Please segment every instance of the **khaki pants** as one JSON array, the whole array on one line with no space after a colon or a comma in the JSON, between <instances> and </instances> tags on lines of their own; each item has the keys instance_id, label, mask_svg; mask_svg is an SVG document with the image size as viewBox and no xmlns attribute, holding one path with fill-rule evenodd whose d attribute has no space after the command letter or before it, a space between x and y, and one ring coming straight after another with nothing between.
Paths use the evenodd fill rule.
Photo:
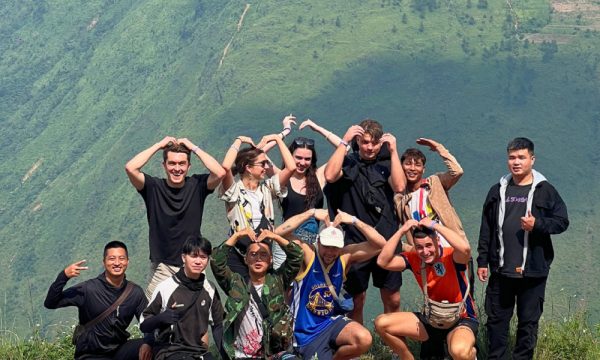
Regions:
<instances>
[{"instance_id":1,"label":"khaki pants","mask_svg":"<svg viewBox=\"0 0 600 360\"><path fill-rule=\"evenodd\" d=\"M152 262L151 265L151 270L152 276L148 285L145 291L145 294L149 302L150 301L154 292L154 291L159 283L170 277L179 271L180 267L168 265L163 263L156 263Z\"/></svg>"}]
</instances>

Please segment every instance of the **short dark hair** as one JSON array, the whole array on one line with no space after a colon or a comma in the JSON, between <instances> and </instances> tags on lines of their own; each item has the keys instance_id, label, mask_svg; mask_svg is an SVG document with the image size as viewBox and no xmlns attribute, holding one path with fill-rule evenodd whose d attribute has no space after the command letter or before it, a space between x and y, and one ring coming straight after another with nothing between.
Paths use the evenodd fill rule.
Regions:
<instances>
[{"instance_id":1,"label":"short dark hair","mask_svg":"<svg viewBox=\"0 0 600 360\"><path fill-rule=\"evenodd\" d=\"M123 242L114 240L116 241L111 241L104 246L103 257L103 259L106 258L108 250L114 248L122 248L125 250L127 258L128 256L128 251L127 247Z\"/></svg>"},{"instance_id":2,"label":"short dark hair","mask_svg":"<svg viewBox=\"0 0 600 360\"><path fill-rule=\"evenodd\" d=\"M265 152L261 149L251 146L252 147L241 149L237 154L232 172L233 175L239 174L240 176L244 173L246 166L251 165L256 159L260 155Z\"/></svg>"},{"instance_id":3,"label":"short dark hair","mask_svg":"<svg viewBox=\"0 0 600 360\"><path fill-rule=\"evenodd\" d=\"M507 148L507 152L509 152L517 150L527 149L530 155L534 155L534 144L530 139L523 137L518 137L516 138L515 138L509 142Z\"/></svg>"},{"instance_id":4,"label":"short dark hair","mask_svg":"<svg viewBox=\"0 0 600 360\"><path fill-rule=\"evenodd\" d=\"M420 227L415 228L412 232L413 238L418 239L422 239L427 237L431 237L431 238L435 237L435 231L430 229L429 228L420 226Z\"/></svg>"},{"instance_id":5,"label":"short dark hair","mask_svg":"<svg viewBox=\"0 0 600 360\"><path fill-rule=\"evenodd\" d=\"M182 254L187 255L196 255L202 252L208 256L210 256L212 252L212 246L209 240L203 237L199 236L188 236L182 247Z\"/></svg>"},{"instance_id":6,"label":"short dark hair","mask_svg":"<svg viewBox=\"0 0 600 360\"><path fill-rule=\"evenodd\" d=\"M401 163L402 163L407 159L421 160L422 164L425 165L426 163L426 157L423 152L422 153L419 149L413 148L407 148L401 156Z\"/></svg>"},{"instance_id":7,"label":"short dark hair","mask_svg":"<svg viewBox=\"0 0 600 360\"><path fill-rule=\"evenodd\" d=\"M192 161L191 160L191 154L190 149L188 149L185 145L177 143L170 143L170 145L168 145L164 148L163 153L163 161L166 162L168 156L168 152L183 153L187 155L188 162Z\"/></svg>"}]
</instances>

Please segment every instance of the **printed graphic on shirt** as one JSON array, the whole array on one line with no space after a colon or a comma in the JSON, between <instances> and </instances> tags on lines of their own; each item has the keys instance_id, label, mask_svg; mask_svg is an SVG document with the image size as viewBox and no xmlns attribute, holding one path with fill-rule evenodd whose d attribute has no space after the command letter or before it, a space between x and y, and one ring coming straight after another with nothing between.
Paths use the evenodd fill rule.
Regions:
<instances>
[{"instance_id":1,"label":"printed graphic on shirt","mask_svg":"<svg viewBox=\"0 0 600 360\"><path fill-rule=\"evenodd\" d=\"M309 300L306 307L310 312L318 316L324 316L322 317L331 316L334 306L333 302L334 300L330 290L326 284L321 283L313 285L309 294Z\"/></svg>"},{"instance_id":2,"label":"printed graphic on shirt","mask_svg":"<svg viewBox=\"0 0 600 360\"><path fill-rule=\"evenodd\" d=\"M262 317L258 308L258 305L252 296L250 298L247 309L239 324L236 324L238 329L234 330L237 334L234 344L236 358L261 358L263 350L262 345L263 332L262 323ZM258 294L261 294L264 285L254 286Z\"/></svg>"},{"instance_id":3,"label":"printed graphic on shirt","mask_svg":"<svg viewBox=\"0 0 600 360\"><path fill-rule=\"evenodd\" d=\"M505 200L505 210L504 221L502 227L502 236L504 251L503 257L504 263L500 270L504 275L513 276L521 276L517 268L520 268L523 261L523 249L525 245L525 232L522 228L521 223L521 217L526 215L527 211L527 205L529 193L532 185L520 186L511 183L506 187Z\"/></svg>"},{"instance_id":4,"label":"printed graphic on shirt","mask_svg":"<svg viewBox=\"0 0 600 360\"><path fill-rule=\"evenodd\" d=\"M528 198L527 196L507 196L506 199L506 203L526 203Z\"/></svg>"},{"instance_id":5,"label":"printed graphic on shirt","mask_svg":"<svg viewBox=\"0 0 600 360\"><path fill-rule=\"evenodd\" d=\"M437 220L437 215L434 211L428 199L428 192L425 188L421 188L413 192L412 191L411 199L409 203L412 218L418 221L425 217L428 217L433 220Z\"/></svg>"},{"instance_id":6,"label":"printed graphic on shirt","mask_svg":"<svg viewBox=\"0 0 600 360\"><path fill-rule=\"evenodd\" d=\"M442 262L438 262L433 265L433 269L434 269L436 275L440 277L444 276L446 272L446 269L443 263Z\"/></svg>"},{"instance_id":7,"label":"printed graphic on shirt","mask_svg":"<svg viewBox=\"0 0 600 360\"><path fill-rule=\"evenodd\" d=\"M261 342L262 336L258 330L259 329L253 329L246 333L243 337L242 341L234 343L234 345L236 348L236 354L241 354L249 356L252 356L260 353L262 346Z\"/></svg>"}]
</instances>

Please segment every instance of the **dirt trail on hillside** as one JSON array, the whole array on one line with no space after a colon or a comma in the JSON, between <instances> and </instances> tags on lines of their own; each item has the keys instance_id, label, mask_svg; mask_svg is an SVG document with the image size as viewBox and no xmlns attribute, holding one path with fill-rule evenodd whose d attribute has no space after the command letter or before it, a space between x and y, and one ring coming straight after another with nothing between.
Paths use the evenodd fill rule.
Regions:
<instances>
[{"instance_id":1,"label":"dirt trail on hillside","mask_svg":"<svg viewBox=\"0 0 600 360\"><path fill-rule=\"evenodd\" d=\"M242 14L241 15L237 25L237 30L231 37L231 38L225 47L223 51L223 54L219 62L218 69L221 67L232 43L237 33L239 33L242 27L244 18L246 14L250 7L250 4L246 4Z\"/></svg>"},{"instance_id":2,"label":"dirt trail on hillside","mask_svg":"<svg viewBox=\"0 0 600 360\"><path fill-rule=\"evenodd\" d=\"M23 183L25 182L32 176L42 163L43 162L43 158L40 158L40 159L36 161L23 177L21 181Z\"/></svg>"}]
</instances>

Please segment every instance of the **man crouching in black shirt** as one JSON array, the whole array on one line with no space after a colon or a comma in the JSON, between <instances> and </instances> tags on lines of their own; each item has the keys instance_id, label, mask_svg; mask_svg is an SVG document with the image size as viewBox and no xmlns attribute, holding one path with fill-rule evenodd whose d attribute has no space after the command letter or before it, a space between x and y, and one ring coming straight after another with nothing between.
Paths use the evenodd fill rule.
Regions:
<instances>
[{"instance_id":1,"label":"man crouching in black shirt","mask_svg":"<svg viewBox=\"0 0 600 360\"><path fill-rule=\"evenodd\" d=\"M48 291L44 306L49 309L54 309L75 305L78 309L79 324L78 328L82 329L74 340L75 346L75 359L80 360L138 359L138 352L142 354L151 351L149 345L143 343L143 339L128 340L130 335L126 330L135 315L138 320L147 303L143 290L137 285L127 280L125 274L128 264L128 253L126 245L119 241L112 241L104 246L103 266L106 270L97 277L63 290L68 280L79 276L81 272L89 268L85 265L86 260L82 260L70 265L60 273ZM112 308L111 312L105 312ZM112 306L118 302L117 306Z\"/></svg>"},{"instance_id":2,"label":"man crouching in black shirt","mask_svg":"<svg viewBox=\"0 0 600 360\"><path fill-rule=\"evenodd\" d=\"M207 239L200 237L188 237L183 246L182 253L183 267L174 275L158 284L152 295L149 306L143 311L140 328L145 333L154 332L155 340L154 352L156 360L187 359L212 359L211 355L208 351L208 325L211 325L213 335L217 348L221 348L222 334L223 308L215 285L206 279L204 272L208 264L212 249L211 243Z\"/></svg>"}]
</instances>

